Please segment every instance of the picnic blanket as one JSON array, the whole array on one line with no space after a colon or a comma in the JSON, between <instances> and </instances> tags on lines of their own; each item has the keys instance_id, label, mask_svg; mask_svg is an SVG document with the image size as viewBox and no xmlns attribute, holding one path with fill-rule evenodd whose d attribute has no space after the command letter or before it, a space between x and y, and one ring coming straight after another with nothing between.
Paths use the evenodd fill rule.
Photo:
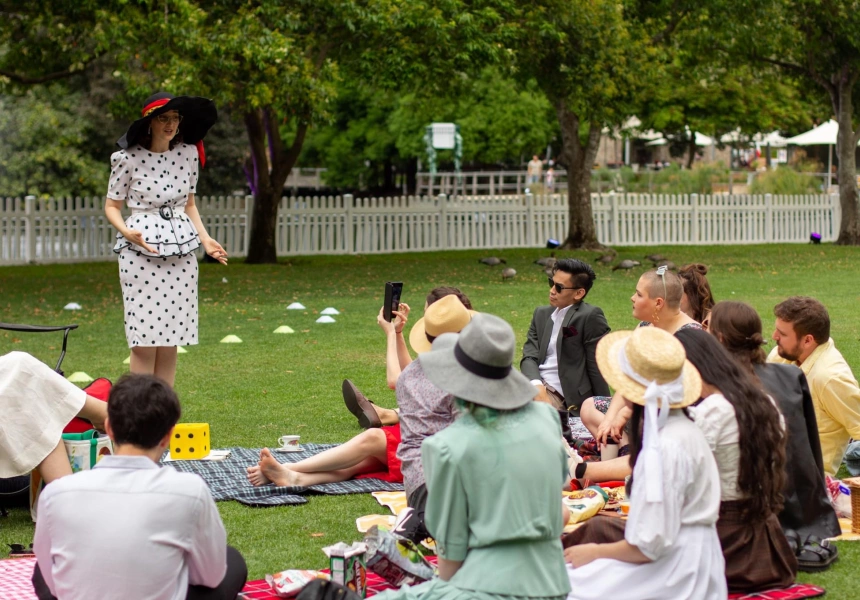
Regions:
<instances>
[{"instance_id":1,"label":"picnic blanket","mask_svg":"<svg viewBox=\"0 0 860 600\"><path fill-rule=\"evenodd\" d=\"M248 581L239 596L237 600L279 600L278 596L272 592L271 588L265 580ZM383 591L395 588L389 584L380 576L368 571L366 580L367 592L367 597L373 596Z\"/></svg>"},{"instance_id":2,"label":"picnic blanket","mask_svg":"<svg viewBox=\"0 0 860 600\"><path fill-rule=\"evenodd\" d=\"M239 596L238 600L278 600L278 597L272 592L270 587L264 579L247 582ZM387 590L397 589L380 576L368 570L366 574L366 586L368 598ZM426 557L428 561L435 566L438 558L434 555ZM323 569L322 572L329 573L329 569Z\"/></svg>"},{"instance_id":3,"label":"picnic blanket","mask_svg":"<svg viewBox=\"0 0 860 600\"><path fill-rule=\"evenodd\" d=\"M0 600L37 600L31 579L36 562L36 558L18 558L12 559L0 560Z\"/></svg>"},{"instance_id":4,"label":"picnic blanket","mask_svg":"<svg viewBox=\"0 0 860 600\"><path fill-rule=\"evenodd\" d=\"M308 494L324 494L337 495L363 493L370 493L376 491L403 491L403 485L375 479L362 479L305 487L281 487L270 485L255 487L247 479L246 468L259 462L260 449L235 447L227 449L232 453L228 458L218 461L171 461L163 464L184 472L194 473L202 477L209 487L215 500L234 500L249 506L297 505L306 503ZM335 446L330 444L302 444L303 451L291 453L272 453L282 463L299 461Z\"/></svg>"},{"instance_id":5,"label":"picnic blanket","mask_svg":"<svg viewBox=\"0 0 860 600\"><path fill-rule=\"evenodd\" d=\"M841 541L855 541L860 540L860 534L852 532L852 520L849 518L840 518L839 522L842 533L839 536L829 539Z\"/></svg>"},{"instance_id":6,"label":"picnic blanket","mask_svg":"<svg viewBox=\"0 0 860 600\"><path fill-rule=\"evenodd\" d=\"M796 584L788 588L779 590L773 590L751 594L729 594L729 600L799 600L823 596L826 592L822 587L806 584ZM265 580L255 580L247 583L239 597L239 600L279 600ZM368 571L367 576L367 594L368 598L387 590L396 589L388 583L380 576ZM428 559L435 564L435 557L428 557Z\"/></svg>"}]
</instances>

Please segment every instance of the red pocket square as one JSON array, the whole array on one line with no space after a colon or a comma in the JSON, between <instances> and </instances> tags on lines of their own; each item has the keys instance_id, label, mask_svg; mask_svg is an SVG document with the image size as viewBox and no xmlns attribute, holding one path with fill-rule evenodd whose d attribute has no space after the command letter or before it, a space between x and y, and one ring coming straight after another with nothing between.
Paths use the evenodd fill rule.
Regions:
<instances>
[{"instance_id":1,"label":"red pocket square","mask_svg":"<svg viewBox=\"0 0 860 600\"><path fill-rule=\"evenodd\" d=\"M578 335L578 331L575 327L571 325L562 329L563 337L565 339L576 336Z\"/></svg>"}]
</instances>

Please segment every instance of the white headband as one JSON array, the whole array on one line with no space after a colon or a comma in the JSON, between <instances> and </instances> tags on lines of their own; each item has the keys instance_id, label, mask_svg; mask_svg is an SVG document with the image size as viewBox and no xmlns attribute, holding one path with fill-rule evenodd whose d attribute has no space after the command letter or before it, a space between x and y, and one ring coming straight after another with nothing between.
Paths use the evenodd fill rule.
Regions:
<instances>
[{"instance_id":1,"label":"white headband","mask_svg":"<svg viewBox=\"0 0 860 600\"><path fill-rule=\"evenodd\" d=\"M646 502L662 502L663 498L662 471L662 465L659 441L659 432L667 421L671 404L679 404L683 399L684 394L683 381L683 372L675 380L662 384L647 379L635 371L627 359L626 351L627 339L620 346L618 356L619 365L623 374L646 387L644 394L645 406L645 417L643 437L643 448L639 458L644 460L648 475L646 482ZM663 399L663 406L661 411L658 402Z\"/></svg>"}]
</instances>

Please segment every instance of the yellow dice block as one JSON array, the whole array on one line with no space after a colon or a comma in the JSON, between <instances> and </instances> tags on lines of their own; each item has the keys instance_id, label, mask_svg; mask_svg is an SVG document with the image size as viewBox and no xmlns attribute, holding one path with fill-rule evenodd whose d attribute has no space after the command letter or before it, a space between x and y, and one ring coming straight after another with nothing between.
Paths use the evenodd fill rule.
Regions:
<instances>
[{"instance_id":1,"label":"yellow dice block","mask_svg":"<svg viewBox=\"0 0 860 600\"><path fill-rule=\"evenodd\" d=\"M208 423L183 423L175 425L170 444L170 457L175 460L180 459L199 459L206 458L210 453L210 428Z\"/></svg>"}]
</instances>

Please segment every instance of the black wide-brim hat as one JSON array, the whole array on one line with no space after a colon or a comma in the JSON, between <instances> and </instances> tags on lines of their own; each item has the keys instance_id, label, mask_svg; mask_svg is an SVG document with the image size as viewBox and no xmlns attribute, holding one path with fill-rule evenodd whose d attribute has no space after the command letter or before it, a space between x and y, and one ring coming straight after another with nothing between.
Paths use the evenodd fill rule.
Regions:
<instances>
[{"instance_id":1,"label":"black wide-brim hat","mask_svg":"<svg viewBox=\"0 0 860 600\"><path fill-rule=\"evenodd\" d=\"M125 134L116 142L121 149L126 149L137 144L146 132L149 122L152 118L169 111L175 110L183 117L179 128L184 142L188 144L197 144L203 140L208 131L217 121L217 110L213 101L204 97L182 96L177 97L165 92L159 92L147 98L141 111L142 117L132 123Z\"/></svg>"}]
</instances>

